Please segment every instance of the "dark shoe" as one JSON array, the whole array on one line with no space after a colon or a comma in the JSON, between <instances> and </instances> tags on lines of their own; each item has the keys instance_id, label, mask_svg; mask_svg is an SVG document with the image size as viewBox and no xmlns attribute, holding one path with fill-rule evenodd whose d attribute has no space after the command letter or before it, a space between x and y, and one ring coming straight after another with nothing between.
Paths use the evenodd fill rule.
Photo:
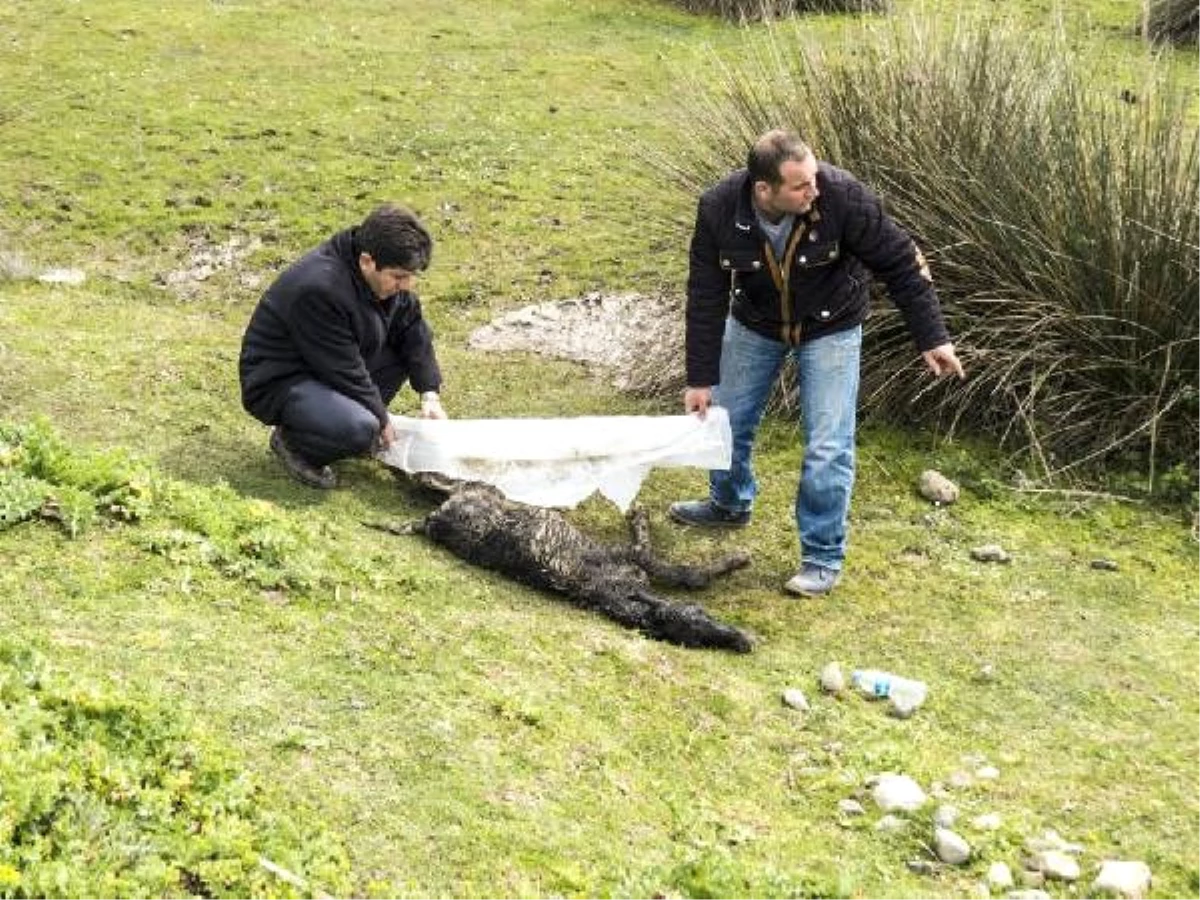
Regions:
<instances>
[{"instance_id":1,"label":"dark shoe","mask_svg":"<svg viewBox=\"0 0 1200 900\"><path fill-rule=\"evenodd\" d=\"M801 596L810 597L823 596L829 594L840 580L840 572L825 567L810 563L803 563L799 572L787 581L784 587L787 592Z\"/></svg>"},{"instance_id":2,"label":"dark shoe","mask_svg":"<svg viewBox=\"0 0 1200 900\"><path fill-rule=\"evenodd\" d=\"M750 510L736 511L727 510L708 500L674 502L669 508L669 516L677 522L687 525L714 528L742 528L750 522Z\"/></svg>"},{"instance_id":3,"label":"dark shoe","mask_svg":"<svg viewBox=\"0 0 1200 900\"><path fill-rule=\"evenodd\" d=\"M337 487L337 477L328 465L316 466L310 463L289 447L284 439L280 428L276 427L272 430L270 438L270 448L281 461L286 469L295 479L308 486L327 490Z\"/></svg>"}]
</instances>

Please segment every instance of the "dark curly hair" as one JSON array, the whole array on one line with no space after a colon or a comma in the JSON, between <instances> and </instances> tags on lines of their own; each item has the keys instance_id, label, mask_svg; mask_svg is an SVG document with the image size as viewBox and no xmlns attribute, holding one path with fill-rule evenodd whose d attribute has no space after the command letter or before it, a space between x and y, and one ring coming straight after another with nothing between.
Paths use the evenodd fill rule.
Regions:
<instances>
[{"instance_id":1,"label":"dark curly hair","mask_svg":"<svg viewBox=\"0 0 1200 900\"><path fill-rule=\"evenodd\" d=\"M385 204L372 211L357 229L355 235L356 250L369 254L378 268L401 268L415 272L422 271L428 268L432 252L432 238L415 214L405 207L392 204Z\"/></svg>"}]
</instances>

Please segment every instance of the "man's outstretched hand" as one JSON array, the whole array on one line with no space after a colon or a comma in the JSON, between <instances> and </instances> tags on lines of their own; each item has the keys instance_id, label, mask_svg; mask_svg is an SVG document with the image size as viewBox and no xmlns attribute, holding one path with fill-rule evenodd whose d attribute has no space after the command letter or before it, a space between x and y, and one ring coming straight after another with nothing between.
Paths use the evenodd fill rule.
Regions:
<instances>
[{"instance_id":1,"label":"man's outstretched hand","mask_svg":"<svg viewBox=\"0 0 1200 900\"><path fill-rule=\"evenodd\" d=\"M960 380L966 379L964 369L956 354L953 343L946 343L923 352L922 356L927 367L938 378L955 373Z\"/></svg>"}]
</instances>

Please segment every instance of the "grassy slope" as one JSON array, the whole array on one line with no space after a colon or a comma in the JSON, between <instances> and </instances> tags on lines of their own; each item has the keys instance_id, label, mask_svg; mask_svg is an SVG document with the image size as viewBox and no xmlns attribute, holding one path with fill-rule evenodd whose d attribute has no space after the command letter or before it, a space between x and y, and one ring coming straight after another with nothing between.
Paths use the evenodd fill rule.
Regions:
<instances>
[{"instance_id":1,"label":"grassy slope","mask_svg":"<svg viewBox=\"0 0 1200 900\"><path fill-rule=\"evenodd\" d=\"M656 645L455 562L418 541L384 538L357 528L359 518L414 515L425 507L362 462L343 469L351 489L317 499L281 478L263 450L263 430L239 411L233 360L255 289L222 272L184 301L154 281L184 264L190 242L250 233L265 241L244 267L265 274L382 198L405 198L428 218L440 242L424 291L442 338L452 412L476 416L650 411L563 364L468 354L464 337L497 310L523 301L678 283L681 237L662 224L680 204L641 179L629 148L641 140L673 139L653 123L669 102L672 66L704 64L706 44L731 45L729 32L650 4L536 2L357 4L314 13L309 4L10 4L0 14L10 52L0 59L0 182L10 186L0 217L0 238L38 265L79 265L92 275L81 289L0 283L0 409L13 420L43 413L85 441L134 447L177 477L232 486L327 526L340 589L306 598L265 593L201 568L182 570L136 549L128 531L98 532L74 543L38 526L0 532L0 625L76 670L118 678L133 693L159 691L230 731L252 767L348 836L364 891L417 895L603 893L961 895L984 866L922 879L903 870L927 834L878 837L867 822L839 823L835 805L874 771L904 769L928 784L982 756L1003 770L999 784L966 790L954 801L968 814L998 810L1007 823L995 837L967 834L1015 865L1020 836L1049 826L1089 846L1089 865L1105 853L1148 860L1163 896L1197 890L1195 546L1179 523L1115 505L1022 502L987 486L1000 467L983 455L873 433L864 443L849 580L828 604L789 603L777 591L796 551L787 520L795 459L786 427L770 428L762 458L763 505L744 541L758 562L703 598L708 607L761 633L763 647L747 660ZM805 720L778 705L782 687L813 688L814 673L828 660L890 667L929 680L932 700L914 720L899 723L867 703L821 701ZM910 493L916 472L931 463L972 487L959 507L931 512ZM664 472L650 478L643 498L654 510L701 487L696 473ZM717 543L656 524L657 541L678 555L710 553ZM970 563L969 547L999 540L1017 559L1000 569ZM615 538L621 523L598 502L577 517ZM1095 555L1119 561L1115 574L1088 568ZM1110 5L1104 21L1118 22L1133 4ZM378 575L355 575L356 559Z\"/></svg>"}]
</instances>

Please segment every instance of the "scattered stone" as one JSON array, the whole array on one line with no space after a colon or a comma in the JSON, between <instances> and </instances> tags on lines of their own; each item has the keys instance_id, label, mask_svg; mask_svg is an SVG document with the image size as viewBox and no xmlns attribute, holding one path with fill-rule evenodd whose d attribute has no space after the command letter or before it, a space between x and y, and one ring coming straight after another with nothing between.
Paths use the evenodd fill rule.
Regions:
<instances>
[{"instance_id":1,"label":"scattered stone","mask_svg":"<svg viewBox=\"0 0 1200 900\"><path fill-rule=\"evenodd\" d=\"M974 777L971 773L959 770L952 773L948 779L950 786L955 789L961 789L969 787L974 784Z\"/></svg>"},{"instance_id":2,"label":"scattered stone","mask_svg":"<svg viewBox=\"0 0 1200 900\"><path fill-rule=\"evenodd\" d=\"M1037 889L1029 889L1027 890L1021 890L1011 891L1005 896L1010 900L1051 900L1050 895L1044 891Z\"/></svg>"},{"instance_id":3,"label":"scattered stone","mask_svg":"<svg viewBox=\"0 0 1200 900\"><path fill-rule=\"evenodd\" d=\"M1151 870L1146 863L1139 861L1106 860L1102 862L1100 871L1091 886L1092 893L1111 893L1134 900L1144 897L1150 888L1152 880Z\"/></svg>"},{"instance_id":4,"label":"scattered stone","mask_svg":"<svg viewBox=\"0 0 1200 900\"><path fill-rule=\"evenodd\" d=\"M1091 560L1090 567L1095 570L1108 571L1119 571L1119 566L1115 561L1105 558L1099 558Z\"/></svg>"},{"instance_id":5,"label":"scattered stone","mask_svg":"<svg viewBox=\"0 0 1200 900\"><path fill-rule=\"evenodd\" d=\"M959 813L958 809L954 806L950 804L943 804L938 807L933 816L933 823L936 828L951 828L954 824L958 817Z\"/></svg>"},{"instance_id":6,"label":"scattered stone","mask_svg":"<svg viewBox=\"0 0 1200 900\"><path fill-rule=\"evenodd\" d=\"M1045 875L1041 871L1022 868L1017 876L1018 880L1023 886L1031 888L1040 888L1044 885L1046 880Z\"/></svg>"},{"instance_id":7,"label":"scattered stone","mask_svg":"<svg viewBox=\"0 0 1200 900\"><path fill-rule=\"evenodd\" d=\"M999 769L991 765L987 765L979 768L975 773L975 777L981 780L995 780L999 778L1000 774Z\"/></svg>"},{"instance_id":8,"label":"scattered stone","mask_svg":"<svg viewBox=\"0 0 1200 900\"><path fill-rule=\"evenodd\" d=\"M82 270L71 268L53 268L45 271L38 276L38 282L76 286L83 284L86 279L86 275Z\"/></svg>"},{"instance_id":9,"label":"scattered stone","mask_svg":"<svg viewBox=\"0 0 1200 900\"><path fill-rule=\"evenodd\" d=\"M985 876L988 887L993 891L1008 890L1014 886L1013 874L1009 866L1001 861L996 861L990 865Z\"/></svg>"},{"instance_id":10,"label":"scattered stone","mask_svg":"<svg viewBox=\"0 0 1200 900\"><path fill-rule=\"evenodd\" d=\"M845 678L840 666L837 662L830 662L822 669L819 677L821 689L828 693L837 694L841 692L845 689L846 683Z\"/></svg>"},{"instance_id":11,"label":"scattered stone","mask_svg":"<svg viewBox=\"0 0 1200 900\"><path fill-rule=\"evenodd\" d=\"M927 800L927 796L915 780L906 775L889 773L878 776L873 789L873 798L876 804L886 812L897 810L910 812L920 808Z\"/></svg>"},{"instance_id":12,"label":"scattered stone","mask_svg":"<svg viewBox=\"0 0 1200 900\"><path fill-rule=\"evenodd\" d=\"M1076 859L1067 853L1060 850L1044 850L1035 854L1026 863L1026 867L1032 870L1041 872L1046 879L1072 882L1077 880L1080 875L1080 866Z\"/></svg>"},{"instance_id":13,"label":"scattered stone","mask_svg":"<svg viewBox=\"0 0 1200 900\"><path fill-rule=\"evenodd\" d=\"M935 470L930 469L922 472L919 477L918 490L922 497L938 505L950 505L957 501L960 491L957 485Z\"/></svg>"},{"instance_id":14,"label":"scattered stone","mask_svg":"<svg viewBox=\"0 0 1200 900\"><path fill-rule=\"evenodd\" d=\"M929 796L935 799L942 800L949 799L952 795L943 782L939 781L935 781L930 785Z\"/></svg>"},{"instance_id":15,"label":"scattered stone","mask_svg":"<svg viewBox=\"0 0 1200 900\"><path fill-rule=\"evenodd\" d=\"M794 688L789 688L784 691L782 695L782 700L785 705L794 709L805 711L810 710L810 705L805 695L801 690Z\"/></svg>"},{"instance_id":16,"label":"scattered stone","mask_svg":"<svg viewBox=\"0 0 1200 900\"><path fill-rule=\"evenodd\" d=\"M877 822L875 827L877 831L892 832L901 830L907 827L908 821L892 813L888 813Z\"/></svg>"},{"instance_id":17,"label":"scattered stone","mask_svg":"<svg viewBox=\"0 0 1200 900\"><path fill-rule=\"evenodd\" d=\"M1008 563L1011 561L1011 556L999 544L987 544L972 549L970 552L971 557L976 561L985 562Z\"/></svg>"},{"instance_id":18,"label":"scattered stone","mask_svg":"<svg viewBox=\"0 0 1200 900\"><path fill-rule=\"evenodd\" d=\"M1040 837L1033 837L1026 839L1024 846L1027 852L1034 854L1047 850L1057 850L1074 855L1080 855L1084 849L1082 845L1065 841L1055 830L1049 829Z\"/></svg>"},{"instance_id":19,"label":"scattered stone","mask_svg":"<svg viewBox=\"0 0 1200 900\"><path fill-rule=\"evenodd\" d=\"M935 872L935 866L931 861L923 859L909 860L906 864L907 869L917 875L929 876Z\"/></svg>"},{"instance_id":20,"label":"scattered stone","mask_svg":"<svg viewBox=\"0 0 1200 900\"><path fill-rule=\"evenodd\" d=\"M1002 824L1002 819L1000 815L996 813L987 813L975 817L972 821L972 826L977 829L983 831L994 831L999 829Z\"/></svg>"},{"instance_id":21,"label":"scattered stone","mask_svg":"<svg viewBox=\"0 0 1200 900\"><path fill-rule=\"evenodd\" d=\"M989 663L983 663L978 669L975 676L976 681L984 683L989 683L995 680L996 675L993 664Z\"/></svg>"},{"instance_id":22,"label":"scattered stone","mask_svg":"<svg viewBox=\"0 0 1200 900\"><path fill-rule=\"evenodd\" d=\"M865 814L865 809L859 801L850 798L839 801L838 807L841 814L848 816L857 816Z\"/></svg>"},{"instance_id":23,"label":"scattered stone","mask_svg":"<svg viewBox=\"0 0 1200 900\"><path fill-rule=\"evenodd\" d=\"M939 859L951 865L962 865L970 858L971 852L970 844L957 833L945 828L936 828L934 834L935 851Z\"/></svg>"}]
</instances>

